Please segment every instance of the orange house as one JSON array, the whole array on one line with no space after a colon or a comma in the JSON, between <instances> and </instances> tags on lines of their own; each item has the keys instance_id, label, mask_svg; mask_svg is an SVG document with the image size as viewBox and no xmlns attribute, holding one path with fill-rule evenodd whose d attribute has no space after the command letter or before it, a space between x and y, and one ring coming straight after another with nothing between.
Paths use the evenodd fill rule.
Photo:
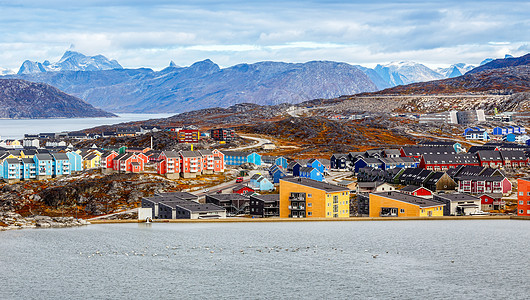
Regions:
<instances>
[{"instance_id":1,"label":"orange house","mask_svg":"<svg viewBox=\"0 0 530 300\"><path fill-rule=\"evenodd\" d=\"M517 214L520 216L530 216L530 178L521 178L519 179L518 180L518 201Z\"/></svg>"}]
</instances>

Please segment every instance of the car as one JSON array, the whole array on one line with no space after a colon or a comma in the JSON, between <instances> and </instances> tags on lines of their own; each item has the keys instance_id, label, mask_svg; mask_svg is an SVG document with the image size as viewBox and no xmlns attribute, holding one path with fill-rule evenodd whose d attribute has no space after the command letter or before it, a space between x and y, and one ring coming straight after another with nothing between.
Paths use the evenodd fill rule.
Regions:
<instances>
[{"instance_id":1,"label":"car","mask_svg":"<svg viewBox=\"0 0 530 300\"><path fill-rule=\"evenodd\" d=\"M243 182L243 177L237 177L236 181L234 182L239 183Z\"/></svg>"}]
</instances>

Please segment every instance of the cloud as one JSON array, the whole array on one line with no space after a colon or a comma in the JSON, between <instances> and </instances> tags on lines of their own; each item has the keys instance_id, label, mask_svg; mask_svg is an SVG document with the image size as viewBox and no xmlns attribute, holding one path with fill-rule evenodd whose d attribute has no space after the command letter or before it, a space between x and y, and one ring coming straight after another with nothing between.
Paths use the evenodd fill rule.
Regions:
<instances>
[{"instance_id":1,"label":"cloud","mask_svg":"<svg viewBox=\"0 0 530 300\"><path fill-rule=\"evenodd\" d=\"M171 59L180 65L189 65L196 61L209 58L224 66L266 60L297 62L312 60L334 60L367 65L398 60L410 60L435 64L449 64L457 62L477 63L486 57L504 56L505 50L516 56L528 52L528 36L530 3L517 1L507 2L481 1L422 1L416 0L398 1L382 0L346 2L342 1L253 1L229 0L221 2L205 0L193 1L177 1L99 0L70 2L63 0L13 2L0 0L0 67L18 68L24 59L56 61L71 44L76 44L75 49L88 55L101 54L116 59L125 67L165 67Z\"/></svg>"}]
</instances>

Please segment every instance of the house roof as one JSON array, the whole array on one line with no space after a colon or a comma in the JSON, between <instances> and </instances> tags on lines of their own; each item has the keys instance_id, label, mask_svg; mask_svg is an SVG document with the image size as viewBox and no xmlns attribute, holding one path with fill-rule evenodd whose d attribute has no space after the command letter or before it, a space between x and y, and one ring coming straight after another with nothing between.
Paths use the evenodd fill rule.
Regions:
<instances>
[{"instance_id":1,"label":"house roof","mask_svg":"<svg viewBox=\"0 0 530 300\"><path fill-rule=\"evenodd\" d=\"M311 167L301 167L299 171L301 172L308 173L313 172L311 171L316 170L315 168Z\"/></svg>"},{"instance_id":2,"label":"house roof","mask_svg":"<svg viewBox=\"0 0 530 300\"><path fill-rule=\"evenodd\" d=\"M363 157L365 158L360 158L358 161L362 160L363 161L368 164L380 164L382 163L380 159L368 157L369 158Z\"/></svg>"},{"instance_id":3,"label":"house roof","mask_svg":"<svg viewBox=\"0 0 530 300\"><path fill-rule=\"evenodd\" d=\"M237 151L222 151L222 153L226 156L246 157L251 154L249 152Z\"/></svg>"},{"instance_id":4,"label":"house roof","mask_svg":"<svg viewBox=\"0 0 530 300\"><path fill-rule=\"evenodd\" d=\"M407 186L403 187L405 188L400 189L400 191L405 192L411 192L411 193L417 190L423 188L415 185L409 185Z\"/></svg>"},{"instance_id":5,"label":"house roof","mask_svg":"<svg viewBox=\"0 0 530 300\"><path fill-rule=\"evenodd\" d=\"M34 155L36 156L38 160L52 160L52 156L50 154L46 153L42 153Z\"/></svg>"},{"instance_id":6,"label":"house roof","mask_svg":"<svg viewBox=\"0 0 530 300\"><path fill-rule=\"evenodd\" d=\"M385 184L389 185L390 184L381 181L377 181L375 182L358 182L357 185L360 188L375 188Z\"/></svg>"},{"instance_id":7,"label":"house roof","mask_svg":"<svg viewBox=\"0 0 530 300\"><path fill-rule=\"evenodd\" d=\"M189 158L194 157L200 157L202 156L199 151L180 151L180 155L183 157Z\"/></svg>"},{"instance_id":8,"label":"house roof","mask_svg":"<svg viewBox=\"0 0 530 300\"><path fill-rule=\"evenodd\" d=\"M254 180L256 180L263 175L259 174L255 173L257 174L255 174L249 179Z\"/></svg>"},{"instance_id":9,"label":"house roof","mask_svg":"<svg viewBox=\"0 0 530 300\"><path fill-rule=\"evenodd\" d=\"M457 193L454 193L450 194L440 194L436 196L453 202L454 201L474 201L479 200L480 202L480 198L467 194Z\"/></svg>"},{"instance_id":10,"label":"house roof","mask_svg":"<svg viewBox=\"0 0 530 300\"><path fill-rule=\"evenodd\" d=\"M232 190L235 191L240 190L245 188L249 189L254 190L254 189L245 185L240 184L235 186L234 186Z\"/></svg>"},{"instance_id":11,"label":"house roof","mask_svg":"<svg viewBox=\"0 0 530 300\"><path fill-rule=\"evenodd\" d=\"M279 194L267 194L265 195L255 194L251 196L250 197L251 200L254 199L260 200L266 203L270 203L279 202Z\"/></svg>"},{"instance_id":12,"label":"house roof","mask_svg":"<svg viewBox=\"0 0 530 300\"><path fill-rule=\"evenodd\" d=\"M477 157L473 154L466 154L460 153L462 154L425 154L422 156L425 163L428 164L478 164L479 162Z\"/></svg>"},{"instance_id":13,"label":"house roof","mask_svg":"<svg viewBox=\"0 0 530 300\"><path fill-rule=\"evenodd\" d=\"M501 149L500 154L504 160L526 160L528 159L525 154L524 151L518 150L502 150Z\"/></svg>"},{"instance_id":14,"label":"house roof","mask_svg":"<svg viewBox=\"0 0 530 300\"><path fill-rule=\"evenodd\" d=\"M19 164L21 163L20 159L16 158L8 158L4 161L7 161L8 164Z\"/></svg>"},{"instance_id":15,"label":"house roof","mask_svg":"<svg viewBox=\"0 0 530 300\"><path fill-rule=\"evenodd\" d=\"M375 195L381 196L387 198L395 200L409 203L421 207L444 206L445 205L441 203L437 201L436 201L415 196L410 195L397 191L388 191L390 192L372 193Z\"/></svg>"},{"instance_id":16,"label":"house roof","mask_svg":"<svg viewBox=\"0 0 530 300\"><path fill-rule=\"evenodd\" d=\"M404 146L402 148L406 156L421 156L427 154L455 154L455 149L451 146L438 146L434 147L428 146Z\"/></svg>"},{"instance_id":17,"label":"house roof","mask_svg":"<svg viewBox=\"0 0 530 300\"><path fill-rule=\"evenodd\" d=\"M64 153L60 152L62 153L51 153L52 157L56 160L69 160L68 156Z\"/></svg>"},{"instance_id":18,"label":"house roof","mask_svg":"<svg viewBox=\"0 0 530 300\"><path fill-rule=\"evenodd\" d=\"M161 205L167 206L173 208L179 207L192 212L214 212L225 211L225 209L221 207L214 204L210 203L203 204L191 201L187 201L186 200L182 201L170 201L160 202L160 206Z\"/></svg>"},{"instance_id":19,"label":"house roof","mask_svg":"<svg viewBox=\"0 0 530 300\"><path fill-rule=\"evenodd\" d=\"M180 158L180 156L178 152L174 151L163 151L162 153L168 158Z\"/></svg>"},{"instance_id":20,"label":"house roof","mask_svg":"<svg viewBox=\"0 0 530 300\"><path fill-rule=\"evenodd\" d=\"M285 177L279 180L281 181L285 181L305 186L317 189L322 190L329 193L345 191L349 191L349 189L335 185L310 179L297 177L298 178L290 177Z\"/></svg>"},{"instance_id":21,"label":"house roof","mask_svg":"<svg viewBox=\"0 0 530 300\"><path fill-rule=\"evenodd\" d=\"M502 161L502 159L500 151L486 150L480 150L482 151L478 151L477 154L479 157L481 161Z\"/></svg>"},{"instance_id":22,"label":"house roof","mask_svg":"<svg viewBox=\"0 0 530 300\"><path fill-rule=\"evenodd\" d=\"M218 200L219 201L230 201L239 200L243 201L243 200L247 201L250 199L242 195L235 193L232 194L210 194L205 196L211 198Z\"/></svg>"},{"instance_id":23,"label":"house roof","mask_svg":"<svg viewBox=\"0 0 530 300\"><path fill-rule=\"evenodd\" d=\"M210 150L198 150L198 151L202 156L213 155L213 152Z\"/></svg>"},{"instance_id":24,"label":"house roof","mask_svg":"<svg viewBox=\"0 0 530 300\"><path fill-rule=\"evenodd\" d=\"M35 161L31 158L22 158L21 161L22 159L22 163L27 164L35 164Z\"/></svg>"},{"instance_id":25,"label":"house roof","mask_svg":"<svg viewBox=\"0 0 530 300\"><path fill-rule=\"evenodd\" d=\"M463 177L459 177L458 180L464 180L481 181L502 181L507 177L499 176L461 176Z\"/></svg>"},{"instance_id":26,"label":"house roof","mask_svg":"<svg viewBox=\"0 0 530 300\"><path fill-rule=\"evenodd\" d=\"M160 193L156 193L155 196L157 196L167 198L179 198L185 200L198 200L198 196L195 195L188 192L162 192Z\"/></svg>"}]
</instances>

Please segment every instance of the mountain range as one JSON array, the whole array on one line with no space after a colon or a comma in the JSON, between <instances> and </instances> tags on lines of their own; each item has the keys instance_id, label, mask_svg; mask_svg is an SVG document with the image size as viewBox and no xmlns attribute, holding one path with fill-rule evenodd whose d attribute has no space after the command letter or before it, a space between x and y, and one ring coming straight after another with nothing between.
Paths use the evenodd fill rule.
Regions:
<instances>
[{"instance_id":1,"label":"mountain range","mask_svg":"<svg viewBox=\"0 0 530 300\"><path fill-rule=\"evenodd\" d=\"M158 71L146 68L132 69L124 69L117 61L108 59L101 55L89 56L73 51L67 51L57 63L25 61L16 75L3 76L9 78L18 78L30 81L47 83L102 109L115 112L153 113L162 112L181 112L210 107L226 107L239 103L254 103L262 105L272 105L280 103L298 103L309 100L323 98L333 98L345 95L377 91L397 86L420 82L456 77L472 70L473 66L462 64L456 64L444 69L432 70L421 64L413 62L397 62L377 66L373 69L345 63L326 61L315 61L304 63L262 62L251 64L241 64L222 69L210 60L197 62L188 67L179 67L173 62L165 69Z\"/></svg>"},{"instance_id":2,"label":"mountain range","mask_svg":"<svg viewBox=\"0 0 530 300\"><path fill-rule=\"evenodd\" d=\"M21 118L73 118L96 117L115 117L115 115L94 107L80 99L67 94L54 87L41 83L30 82L18 79L0 79L0 118L18 119Z\"/></svg>"},{"instance_id":3,"label":"mountain range","mask_svg":"<svg viewBox=\"0 0 530 300\"><path fill-rule=\"evenodd\" d=\"M503 93L526 92L530 91L530 54L525 55L517 58L511 57L493 60L469 71L464 75L447 79L415 83L407 85L398 86L373 93L371 95L422 95L445 94L468 93L484 92L493 93ZM369 93L364 95L370 95Z\"/></svg>"}]
</instances>

